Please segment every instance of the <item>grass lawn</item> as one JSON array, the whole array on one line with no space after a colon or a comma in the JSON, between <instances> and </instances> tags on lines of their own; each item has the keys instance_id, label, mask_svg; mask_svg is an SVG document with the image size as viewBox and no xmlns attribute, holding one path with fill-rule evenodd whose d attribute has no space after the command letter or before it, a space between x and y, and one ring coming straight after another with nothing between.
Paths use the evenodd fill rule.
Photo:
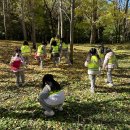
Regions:
<instances>
[{"instance_id":1,"label":"grass lawn","mask_svg":"<svg viewBox=\"0 0 130 130\"><path fill-rule=\"evenodd\" d=\"M119 64L119 68L113 72L114 87L108 87L104 81L106 77L106 71L103 71L101 75L97 76L95 94L92 94L89 92L90 86L86 68L84 66L84 62L86 58L86 54L91 47L89 44L79 45L74 45L74 65L70 66L66 65L63 58L62 61L58 68L53 68L53 65L48 56L45 64L45 68L41 69L36 65L32 55L31 60L31 64L26 68L25 73L27 84L23 87L19 87L19 88L15 86L15 78L14 74L10 71L9 62L15 46L20 46L22 42L12 41L0 41L0 130L90 130L125 130L130 129L130 44L116 45L110 46L116 53L118 58ZM41 107L37 100L38 95L41 90L39 86L42 79L43 75L49 73L53 74L56 80L61 83L66 95L66 99L63 106L64 110L62 112L56 111L54 112L56 113L54 117L48 118L44 116L44 112Z\"/></svg>"}]
</instances>

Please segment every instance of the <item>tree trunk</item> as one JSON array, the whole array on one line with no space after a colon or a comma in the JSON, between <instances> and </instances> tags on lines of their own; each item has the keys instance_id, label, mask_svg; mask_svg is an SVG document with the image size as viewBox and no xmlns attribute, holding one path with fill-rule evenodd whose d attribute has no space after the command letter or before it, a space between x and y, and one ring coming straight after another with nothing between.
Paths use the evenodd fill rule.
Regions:
<instances>
[{"instance_id":1,"label":"tree trunk","mask_svg":"<svg viewBox=\"0 0 130 130\"><path fill-rule=\"evenodd\" d=\"M93 0L93 5L92 9L93 7L92 16L91 29L91 33L90 42L91 44L96 42L96 26L97 12L97 0Z\"/></svg>"},{"instance_id":2,"label":"tree trunk","mask_svg":"<svg viewBox=\"0 0 130 130\"><path fill-rule=\"evenodd\" d=\"M31 17L31 29L32 27L31 39L34 45L35 43L36 45L36 37L35 26L35 22L34 9L35 5L34 4L34 0L29 0L30 11Z\"/></svg>"},{"instance_id":3,"label":"tree trunk","mask_svg":"<svg viewBox=\"0 0 130 130\"><path fill-rule=\"evenodd\" d=\"M7 30L6 21L6 17L5 4L5 0L2 1L3 3L2 2L3 6L3 18L4 30L4 38L7 39Z\"/></svg>"},{"instance_id":4,"label":"tree trunk","mask_svg":"<svg viewBox=\"0 0 130 130\"><path fill-rule=\"evenodd\" d=\"M60 21L61 33L61 38L63 38L63 20L62 7L62 0L60 0Z\"/></svg>"},{"instance_id":5,"label":"tree trunk","mask_svg":"<svg viewBox=\"0 0 130 130\"><path fill-rule=\"evenodd\" d=\"M24 13L25 9L24 11L25 1L23 0L21 0L21 16L22 28L23 32L24 40L27 40L27 35L25 23L25 14Z\"/></svg>"},{"instance_id":6,"label":"tree trunk","mask_svg":"<svg viewBox=\"0 0 130 130\"><path fill-rule=\"evenodd\" d=\"M60 15L58 13L58 25L57 34L60 35Z\"/></svg>"},{"instance_id":7,"label":"tree trunk","mask_svg":"<svg viewBox=\"0 0 130 130\"><path fill-rule=\"evenodd\" d=\"M127 39L127 23L126 16L123 21L123 33L124 41L128 40ZM129 0L126 0L125 11L125 15L129 14L128 13L128 10Z\"/></svg>"},{"instance_id":8,"label":"tree trunk","mask_svg":"<svg viewBox=\"0 0 130 130\"><path fill-rule=\"evenodd\" d=\"M71 0L71 14L70 27L70 61L73 65L73 40L74 26L74 10L75 0Z\"/></svg>"}]
</instances>

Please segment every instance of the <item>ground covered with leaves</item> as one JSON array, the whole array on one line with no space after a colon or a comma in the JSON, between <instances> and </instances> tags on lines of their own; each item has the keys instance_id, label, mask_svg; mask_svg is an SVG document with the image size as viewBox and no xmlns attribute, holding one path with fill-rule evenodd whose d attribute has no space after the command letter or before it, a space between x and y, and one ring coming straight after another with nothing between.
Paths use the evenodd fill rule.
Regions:
<instances>
[{"instance_id":1,"label":"ground covered with leaves","mask_svg":"<svg viewBox=\"0 0 130 130\"><path fill-rule=\"evenodd\" d=\"M25 70L26 82L28 83L23 87L15 87L15 76L10 70L9 62L15 46L21 46L23 42L9 41L0 41L0 130L58 130L84 130L91 129L95 130L102 129L120 129L118 130L130 129L130 52L130 44L117 45L113 45L109 46L116 52L118 58L119 66L120 67L113 72L114 87L108 87L104 81L106 77L106 71L102 71L101 75L97 75L95 94L92 94L89 92L90 86L86 68L84 66L84 62L86 58L86 54L91 47L89 44L79 45L74 45L74 64L70 66L66 65L63 57L61 64L60 62L59 67L55 68L49 58L49 52L44 68L40 69L31 55L31 63ZM55 111L55 117L48 118L44 116L44 112L41 107L37 100L38 95L41 90L39 86L42 79L43 75L48 73L53 74L55 78L62 86L64 90L66 95L66 99L63 107L65 109L61 112Z\"/></svg>"}]
</instances>

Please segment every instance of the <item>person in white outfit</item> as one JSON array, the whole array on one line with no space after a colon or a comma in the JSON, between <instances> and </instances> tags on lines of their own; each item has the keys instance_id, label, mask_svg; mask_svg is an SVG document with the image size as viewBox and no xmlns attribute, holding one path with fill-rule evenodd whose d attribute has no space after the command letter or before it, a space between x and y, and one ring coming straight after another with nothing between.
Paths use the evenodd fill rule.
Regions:
<instances>
[{"instance_id":1,"label":"person in white outfit","mask_svg":"<svg viewBox=\"0 0 130 130\"><path fill-rule=\"evenodd\" d=\"M44 76L42 80L42 85L40 86L44 89L42 91L39 95L38 100L40 103L43 109L45 109L44 115L47 116L52 116L56 113L54 113L54 109L59 109L57 110L61 111L63 110L62 106L65 99L64 91L60 89L62 88L61 87L60 84L56 81L54 80L53 75L49 74L48 74L44 75Z\"/></svg>"},{"instance_id":2,"label":"person in white outfit","mask_svg":"<svg viewBox=\"0 0 130 130\"><path fill-rule=\"evenodd\" d=\"M112 73L113 69L118 67L118 63L117 60L115 53L109 48L107 48L106 51L106 53L103 64L103 69L107 69L107 78L106 82L108 83L108 86L113 86Z\"/></svg>"}]
</instances>

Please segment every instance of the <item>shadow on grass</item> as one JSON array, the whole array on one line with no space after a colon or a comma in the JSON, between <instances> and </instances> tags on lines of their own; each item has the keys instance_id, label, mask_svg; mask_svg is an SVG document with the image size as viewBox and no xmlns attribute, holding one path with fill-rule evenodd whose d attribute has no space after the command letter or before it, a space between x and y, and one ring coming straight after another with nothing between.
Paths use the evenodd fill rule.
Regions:
<instances>
[{"instance_id":1,"label":"shadow on grass","mask_svg":"<svg viewBox=\"0 0 130 130\"><path fill-rule=\"evenodd\" d=\"M125 101L126 102L130 100L127 98L119 98L121 99L109 100L105 101L88 103L72 102L67 101L63 107L65 109L61 112L60 112L56 110L55 113L56 113L54 117L48 118L44 116L44 114L43 110L39 107L35 105L36 106L32 106L17 108L16 110L12 109L10 109L0 108L0 117L8 118L21 119L28 119L26 120L33 119L33 120L40 119L48 121L59 121L64 123L68 122L69 123L77 123L85 125L85 124L89 124L93 123L98 124L103 124L112 128L115 128L116 125L123 124L121 125L129 124L128 119L125 119L124 114L126 115L129 114L129 108L127 108L127 106L118 107L116 106L116 102L121 102ZM122 118L117 118L120 116Z\"/></svg>"},{"instance_id":2,"label":"shadow on grass","mask_svg":"<svg viewBox=\"0 0 130 130\"><path fill-rule=\"evenodd\" d=\"M126 75L122 74L120 75L115 74L111 75L114 76L118 78L130 78L130 75Z\"/></svg>"},{"instance_id":3,"label":"shadow on grass","mask_svg":"<svg viewBox=\"0 0 130 130\"><path fill-rule=\"evenodd\" d=\"M130 86L130 83L123 83L125 84L120 84L114 85L114 86L110 88L111 87L106 88L108 87L104 87L98 86L96 92L103 93L110 93L114 92L119 93L130 93L130 88L126 88L123 86ZM122 86L124 87L119 87Z\"/></svg>"},{"instance_id":4,"label":"shadow on grass","mask_svg":"<svg viewBox=\"0 0 130 130\"><path fill-rule=\"evenodd\" d=\"M130 56L129 54L118 54L117 57L117 59L122 60L120 59L124 59L125 56L125 59L128 59Z\"/></svg>"}]
</instances>

